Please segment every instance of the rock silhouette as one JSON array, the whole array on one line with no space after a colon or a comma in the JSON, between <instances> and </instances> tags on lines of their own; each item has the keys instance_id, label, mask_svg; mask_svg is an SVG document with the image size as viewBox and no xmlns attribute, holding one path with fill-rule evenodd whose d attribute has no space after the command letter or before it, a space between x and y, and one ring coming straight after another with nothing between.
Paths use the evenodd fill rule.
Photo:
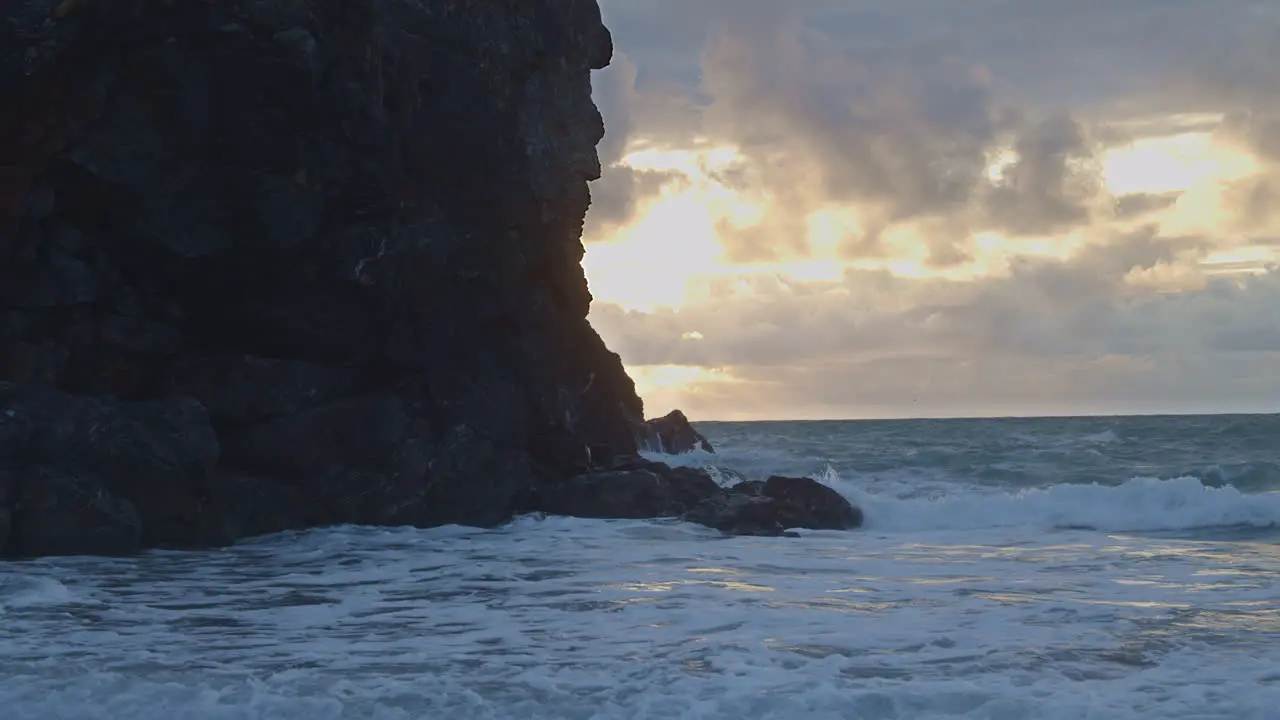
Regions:
<instances>
[{"instance_id":1,"label":"rock silhouette","mask_svg":"<svg viewBox=\"0 0 1280 720\"><path fill-rule=\"evenodd\" d=\"M608 65L613 47L595 0L236 0L176 3L165 0L29 0L0 6L0 554L116 554L149 547L205 547L261 533L339 523L493 526L538 503L570 513L685 513L715 494L703 481L657 473L666 488L653 495L640 468L614 477L619 486L594 485L610 467L636 460L637 442L652 437L631 379L586 320L591 299L581 265L583 220L600 166L594 147L606 131L591 98L590 71ZM679 415L672 447L705 443Z\"/></svg>"},{"instance_id":2,"label":"rock silhouette","mask_svg":"<svg viewBox=\"0 0 1280 720\"><path fill-rule=\"evenodd\" d=\"M714 452L712 445L704 436L695 430L683 412L677 409L660 418L648 420L642 429L640 443L641 448L653 452L679 454L699 449L708 452Z\"/></svg>"}]
</instances>

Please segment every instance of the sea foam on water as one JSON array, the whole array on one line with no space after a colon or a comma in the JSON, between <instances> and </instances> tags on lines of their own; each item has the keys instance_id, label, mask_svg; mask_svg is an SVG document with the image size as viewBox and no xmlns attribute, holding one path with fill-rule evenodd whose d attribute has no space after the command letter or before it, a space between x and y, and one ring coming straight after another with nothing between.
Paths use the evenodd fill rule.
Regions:
<instances>
[{"instance_id":1,"label":"sea foam on water","mask_svg":"<svg viewBox=\"0 0 1280 720\"><path fill-rule=\"evenodd\" d=\"M342 527L272 536L220 550L196 553L154 552L131 558L52 558L0 566L0 696L5 718L633 718L957 718L989 720L1104 718L1273 719L1280 700L1279 493L1205 485L1185 469L1265 462L1256 443L1207 445L1192 418L1166 422L1020 421L1017 433L997 424L831 424L707 425L719 453L680 456L675 463L724 465L754 478L776 472L811 473L865 508L868 526L856 532L808 532L801 538L723 537L708 529L674 521L600 521L526 517L494 530Z\"/></svg>"}]
</instances>

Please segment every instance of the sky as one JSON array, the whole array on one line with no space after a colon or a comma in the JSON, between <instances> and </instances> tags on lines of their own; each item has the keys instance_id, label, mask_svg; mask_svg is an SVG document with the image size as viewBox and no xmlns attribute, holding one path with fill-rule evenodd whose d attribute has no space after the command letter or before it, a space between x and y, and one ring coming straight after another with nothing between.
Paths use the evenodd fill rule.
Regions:
<instances>
[{"instance_id":1,"label":"sky","mask_svg":"<svg viewBox=\"0 0 1280 720\"><path fill-rule=\"evenodd\" d=\"M1280 2L1262 0L600 0L615 42L614 63L593 75L593 93L607 126L584 235L593 324L625 363L652 417L678 406L695 420L728 420L1240 412L1280 412Z\"/></svg>"}]
</instances>

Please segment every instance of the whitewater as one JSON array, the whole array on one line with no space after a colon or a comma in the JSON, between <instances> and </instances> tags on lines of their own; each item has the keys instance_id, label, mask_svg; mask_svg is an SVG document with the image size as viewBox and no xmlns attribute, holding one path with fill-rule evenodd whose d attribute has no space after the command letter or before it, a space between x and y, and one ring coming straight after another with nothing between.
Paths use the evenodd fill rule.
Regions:
<instances>
[{"instance_id":1,"label":"whitewater","mask_svg":"<svg viewBox=\"0 0 1280 720\"><path fill-rule=\"evenodd\" d=\"M829 484L865 510L867 527L853 532L803 532L800 538L723 537L709 529L673 521L604 521L527 517L493 530L451 527L426 530L346 527L277 535L207 552L153 552L125 559L61 558L0 564L0 718L19 719L462 718L956 718L996 720L1168 718L1275 719L1280 710L1280 416L699 424L719 451L661 459L759 478L776 473L809 475Z\"/></svg>"}]
</instances>

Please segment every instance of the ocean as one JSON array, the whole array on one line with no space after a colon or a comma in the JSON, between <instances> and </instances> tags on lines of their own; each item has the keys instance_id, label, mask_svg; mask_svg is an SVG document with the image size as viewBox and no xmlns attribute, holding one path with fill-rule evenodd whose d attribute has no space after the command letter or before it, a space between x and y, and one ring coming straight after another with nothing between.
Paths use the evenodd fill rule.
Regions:
<instances>
[{"instance_id":1,"label":"ocean","mask_svg":"<svg viewBox=\"0 0 1280 720\"><path fill-rule=\"evenodd\" d=\"M724 466L756 478L778 473L811 475L831 485L866 510L866 528L850 532L804 532L801 538L720 537L715 531L674 521L600 521L525 517L497 530L343 528L276 535L209 552L151 552L128 559L63 558L0 564L0 718L23 719L458 718L779 718L956 718L992 720L1277 718L1280 703L1280 416L1199 417L736 423L699 423L719 452L680 456L680 464Z\"/></svg>"}]
</instances>

